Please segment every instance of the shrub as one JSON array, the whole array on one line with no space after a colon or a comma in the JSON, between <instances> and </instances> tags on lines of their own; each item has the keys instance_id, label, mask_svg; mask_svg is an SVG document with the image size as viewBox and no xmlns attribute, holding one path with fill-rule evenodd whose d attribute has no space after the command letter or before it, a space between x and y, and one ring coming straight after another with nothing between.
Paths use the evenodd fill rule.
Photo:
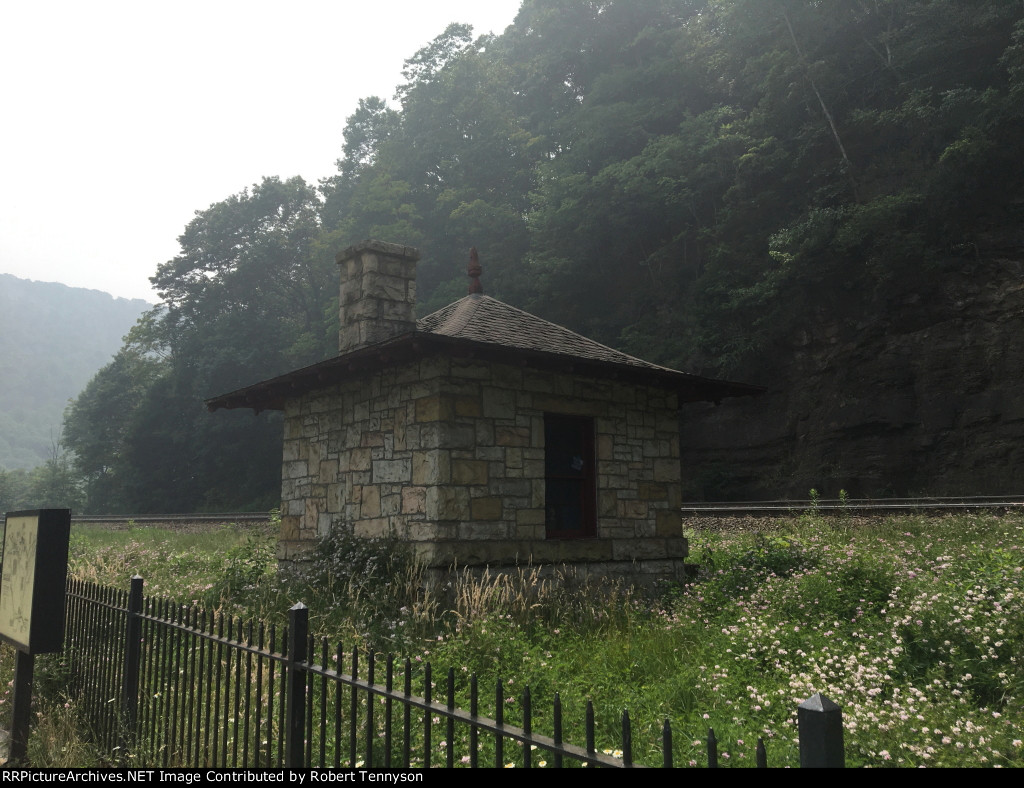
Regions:
<instances>
[{"instance_id":1,"label":"shrub","mask_svg":"<svg viewBox=\"0 0 1024 788\"><path fill-rule=\"evenodd\" d=\"M245 543L231 549L225 554L222 565L220 583L214 587L215 600L225 597L236 601L240 601L260 590L268 583L273 583L276 578L275 548L276 538L258 534L249 534Z\"/></svg>"},{"instance_id":2,"label":"shrub","mask_svg":"<svg viewBox=\"0 0 1024 788\"><path fill-rule=\"evenodd\" d=\"M323 610L338 632L339 625L368 645L381 650L391 650L408 643L433 616L433 601L424 581L424 569L408 543L391 537L362 538L343 527L336 527L317 544L311 560L284 580L293 594L297 591L306 598L313 614ZM315 626L322 627L326 622L320 621Z\"/></svg>"}]
</instances>

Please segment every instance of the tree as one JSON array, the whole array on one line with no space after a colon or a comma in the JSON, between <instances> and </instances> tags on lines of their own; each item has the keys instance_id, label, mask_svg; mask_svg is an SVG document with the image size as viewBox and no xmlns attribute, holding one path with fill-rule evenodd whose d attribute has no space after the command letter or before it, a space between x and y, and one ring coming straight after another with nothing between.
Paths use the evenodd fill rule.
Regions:
<instances>
[{"instance_id":1,"label":"tree","mask_svg":"<svg viewBox=\"0 0 1024 788\"><path fill-rule=\"evenodd\" d=\"M30 474L28 496L33 508L62 508L79 510L82 502L82 492L78 476L73 470L72 459L64 445L61 432L51 437L51 455L44 464L32 470Z\"/></svg>"},{"instance_id":2,"label":"tree","mask_svg":"<svg viewBox=\"0 0 1024 788\"><path fill-rule=\"evenodd\" d=\"M264 415L254 422L251 413L210 416L203 407L203 399L324 358L337 339L324 308L336 286L336 272L328 251L317 243L320 233L319 196L301 179L270 178L198 213L179 239L182 253L159 267L153 280L165 302L134 329L118 356L93 379L69 410L70 438L79 453L78 466L85 476L91 507L138 512L269 508L276 499L280 457L280 419Z\"/></svg>"},{"instance_id":3,"label":"tree","mask_svg":"<svg viewBox=\"0 0 1024 788\"><path fill-rule=\"evenodd\" d=\"M335 162L339 173L323 180L320 185L324 200L322 215L324 227L329 231L351 218L352 204L352 194L362 176L372 177L370 173L385 143L399 131L401 114L388 107L385 101L376 96L360 99L357 111L347 118L346 126L343 132L343 155Z\"/></svg>"},{"instance_id":4,"label":"tree","mask_svg":"<svg viewBox=\"0 0 1024 788\"><path fill-rule=\"evenodd\" d=\"M224 371L215 374L217 384L233 385L245 375L279 373L299 355L299 362L322 358L327 340L321 307L328 290L334 290L333 263L313 255L314 243L320 227L318 195L301 179L265 178L262 182L198 213L179 239L181 254L159 267L152 280L167 308L160 325L176 358L190 344L187 354L197 358L200 350L213 352L212 367L223 363L237 368L234 374ZM211 359L206 355L203 362L209 367ZM230 357L222 351L231 348Z\"/></svg>"},{"instance_id":5,"label":"tree","mask_svg":"<svg viewBox=\"0 0 1024 788\"><path fill-rule=\"evenodd\" d=\"M0 467L0 512L5 513L25 509L31 506L28 493L30 481L29 471L22 469L8 470Z\"/></svg>"},{"instance_id":6,"label":"tree","mask_svg":"<svg viewBox=\"0 0 1024 788\"><path fill-rule=\"evenodd\" d=\"M526 223L534 164L543 153L536 138L524 129L513 109L515 104L505 70L489 51L495 39L483 37L474 41L469 26L454 24L406 61L403 75L407 81L395 91L402 108L399 116L386 109L379 100L364 100L345 129L345 157L338 162L339 174L324 183L330 237L340 243L366 237L379 237L420 247L422 256L416 281L421 302L431 303L434 292L464 291L464 259L471 244L487 249L488 292L497 294L525 289L522 262L529 244Z\"/></svg>"},{"instance_id":7,"label":"tree","mask_svg":"<svg viewBox=\"0 0 1024 788\"><path fill-rule=\"evenodd\" d=\"M158 306L143 316L125 339L124 345L112 361L99 371L66 410L64 432L65 443L73 450L74 467L83 482L86 510L93 513L126 513L131 510L124 497L123 479L128 472L125 455L132 433L133 418L159 376L168 374L167 351L159 339L159 322L162 311Z\"/></svg>"}]
</instances>

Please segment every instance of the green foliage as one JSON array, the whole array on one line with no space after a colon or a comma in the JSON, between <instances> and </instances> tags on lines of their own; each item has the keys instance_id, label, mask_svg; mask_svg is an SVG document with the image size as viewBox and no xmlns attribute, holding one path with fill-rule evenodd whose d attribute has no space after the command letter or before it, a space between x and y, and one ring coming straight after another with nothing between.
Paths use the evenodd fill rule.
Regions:
<instances>
[{"instance_id":1,"label":"green foliage","mask_svg":"<svg viewBox=\"0 0 1024 788\"><path fill-rule=\"evenodd\" d=\"M311 610L311 626L322 628L330 622L335 626L341 625L346 634L383 651L406 645L420 634L418 627L423 623L423 610L432 606L426 597L422 570L409 543L393 538L360 538L340 526L319 542L310 560L300 567L299 571L287 579L290 592L306 600Z\"/></svg>"},{"instance_id":2,"label":"green foliage","mask_svg":"<svg viewBox=\"0 0 1024 788\"><path fill-rule=\"evenodd\" d=\"M386 587L391 578L404 573L414 561L409 543L392 538L359 538L343 528L337 528L319 542L304 578L313 585L330 587L343 586L353 589L358 593L376 586Z\"/></svg>"},{"instance_id":3,"label":"green foliage","mask_svg":"<svg viewBox=\"0 0 1024 788\"><path fill-rule=\"evenodd\" d=\"M31 507L29 491L29 472L22 469L9 471L0 467L0 511L6 512L29 508Z\"/></svg>"},{"instance_id":4,"label":"green foliage","mask_svg":"<svg viewBox=\"0 0 1024 788\"><path fill-rule=\"evenodd\" d=\"M315 191L300 179L270 178L198 213L180 238L181 254L160 266L153 280L165 301L160 308L144 316L114 361L101 370L70 408L72 446L79 455L79 471L85 476L90 508L142 513L266 509L278 498L281 420L238 413L212 418L203 406L203 399L323 358L328 334L323 305L337 289L333 261L314 242L318 234L320 201Z\"/></svg>"},{"instance_id":5,"label":"green foliage","mask_svg":"<svg viewBox=\"0 0 1024 788\"><path fill-rule=\"evenodd\" d=\"M815 571L802 573L790 587L790 592L779 606L780 612L799 619L809 610L814 611L823 619L854 621L868 611L883 607L895 588L895 581L888 567L876 560L862 558L858 560L840 562L832 571Z\"/></svg>"},{"instance_id":6,"label":"green foliage","mask_svg":"<svg viewBox=\"0 0 1024 788\"><path fill-rule=\"evenodd\" d=\"M1019 1L897 0L883 2L708 0L527 0L505 34L474 39L467 25L452 24L408 59L393 107L377 96L364 99L345 125L337 173L314 189L299 179L270 178L199 212L180 237L181 252L153 277L166 303L145 328L156 357L129 344L75 405L72 437L90 506L140 509L267 508L277 494L278 423L203 412L201 400L324 358L334 352L337 283L333 254L367 236L414 245L421 249L417 288L422 314L460 296L468 247L480 249L486 291L604 342L673 366L753 380L770 373L779 348L791 348L819 315L857 315L857 321L884 323L897 305L945 292L947 272L1013 247L1020 223L1024 161L1022 136L1024 8Z\"/></svg>"},{"instance_id":7,"label":"green foliage","mask_svg":"<svg viewBox=\"0 0 1024 788\"><path fill-rule=\"evenodd\" d=\"M176 600L183 604L218 604L220 597L214 590L222 580L227 553L244 549L249 542L250 533L227 524L215 530L199 532L180 532L148 527L138 527L123 531L112 531L97 527L79 524L72 529L69 548L69 574L90 582L117 587L125 586L133 575L144 577L146 594Z\"/></svg>"},{"instance_id":8,"label":"green foliage","mask_svg":"<svg viewBox=\"0 0 1024 788\"><path fill-rule=\"evenodd\" d=\"M154 309L145 315L126 338L124 347L109 363L98 372L69 406L65 418L65 438L74 451L74 467L84 483L85 511L95 513L124 513L128 508L119 478L125 474L124 459L132 433L131 425L148 391L166 370L166 364L152 345L151 337L161 311Z\"/></svg>"},{"instance_id":9,"label":"green foliage","mask_svg":"<svg viewBox=\"0 0 1024 788\"><path fill-rule=\"evenodd\" d=\"M1018 657L1024 647L1024 522L1017 516L966 515L940 518L907 516L841 525L826 517L781 519L763 524L764 531L691 531L691 552L701 561L698 582L672 589L658 600L645 599L616 584L594 585L524 567L502 575L461 573L452 579L445 597L428 598L421 586L397 585L405 560L394 558L385 539L363 544L343 534L322 543L306 580L272 577L265 542L228 528L211 534L82 531L73 535L74 575L125 588L128 573L114 565L120 555L134 567L142 560L149 591L184 600L229 572L264 589L234 602L216 592L222 612L281 621L285 610L299 598L309 606L315 634L352 646L409 656L418 673L429 660L437 681L450 666L457 678L457 705L467 707L469 674L478 674L483 715L493 716L493 687L501 680L506 720L518 725L522 692L528 684L534 704L534 730L550 732L554 692L561 694L566 741L580 742L586 699L594 701L599 750L618 745L622 708L631 712L636 762L657 765L662 721L671 720L675 762L704 764L703 738L713 726L726 766L753 766L756 737L764 737L771 766L797 765L795 706L817 691L842 706L848 766L1020 766L1024 679ZM169 566L181 593L173 594L158 574Z\"/></svg>"},{"instance_id":10,"label":"green foliage","mask_svg":"<svg viewBox=\"0 0 1024 788\"><path fill-rule=\"evenodd\" d=\"M813 567L817 560L813 553L809 553L799 542L787 537L757 533L743 552L738 556L727 553L723 555L708 554L706 571L716 574L716 584L724 593L731 595L752 590L768 577L787 577Z\"/></svg>"},{"instance_id":11,"label":"green foliage","mask_svg":"<svg viewBox=\"0 0 1024 788\"><path fill-rule=\"evenodd\" d=\"M73 457L65 448L60 434L55 438L51 438L50 457L42 464L29 471L19 469L8 471L0 467L0 513L22 509L51 508L67 508L79 512L84 498L80 478L73 468Z\"/></svg>"},{"instance_id":12,"label":"green foliage","mask_svg":"<svg viewBox=\"0 0 1024 788\"><path fill-rule=\"evenodd\" d=\"M262 534L248 534L245 543L231 549L224 556L219 587L214 587L217 597L230 599L236 603L247 598L275 579L275 555L276 537Z\"/></svg>"}]
</instances>

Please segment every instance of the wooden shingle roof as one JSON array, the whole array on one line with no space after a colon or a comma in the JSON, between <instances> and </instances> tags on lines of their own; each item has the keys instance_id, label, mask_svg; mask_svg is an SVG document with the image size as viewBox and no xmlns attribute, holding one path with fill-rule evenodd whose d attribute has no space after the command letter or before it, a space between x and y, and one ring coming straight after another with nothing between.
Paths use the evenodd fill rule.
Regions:
<instances>
[{"instance_id":1,"label":"wooden shingle roof","mask_svg":"<svg viewBox=\"0 0 1024 788\"><path fill-rule=\"evenodd\" d=\"M618 351L589 339L568 329L482 294L471 294L426 317L417 321L417 331L510 348L556 354L579 360L602 362L651 369L673 371Z\"/></svg>"},{"instance_id":2,"label":"wooden shingle roof","mask_svg":"<svg viewBox=\"0 0 1024 788\"><path fill-rule=\"evenodd\" d=\"M415 330L376 344L336 356L323 362L207 400L210 411L222 408L282 409L287 399L390 364L410 361L435 353L464 358L476 358L560 372L571 372L644 384L677 391L680 401L718 401L727 397L761 394L761 387L703 377L665 367L633 357L485 295L475 292L417 321Z\"/></svg>"}]
</instances>

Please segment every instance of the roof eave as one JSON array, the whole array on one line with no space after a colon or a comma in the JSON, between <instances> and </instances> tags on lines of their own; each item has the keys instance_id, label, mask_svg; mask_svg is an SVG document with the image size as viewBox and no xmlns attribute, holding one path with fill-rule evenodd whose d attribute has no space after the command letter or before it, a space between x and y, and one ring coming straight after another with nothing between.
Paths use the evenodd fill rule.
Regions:
<instances>
[{"instance_id":1,"label":"roof eave","mask_svg":"<svg viewBox=\"0 0 1024 788\"><path fill-rule=\"evenodd\" d=\"M763 393L764 387L703 377L665 368L636 366L608 361L586 359L550 352L509 347L473 340L423 332L408 332L401 336L206 400L207 410L250 408L258 412L265 410L283 410L288 399L347 379L352 375L421 357L425 352L444 351L456 357L481 359L557 372L573 373L658 387L675 391L681 403L704 401L717 403L728 397L751 396Z\"/></svg>"}]
</instances>

